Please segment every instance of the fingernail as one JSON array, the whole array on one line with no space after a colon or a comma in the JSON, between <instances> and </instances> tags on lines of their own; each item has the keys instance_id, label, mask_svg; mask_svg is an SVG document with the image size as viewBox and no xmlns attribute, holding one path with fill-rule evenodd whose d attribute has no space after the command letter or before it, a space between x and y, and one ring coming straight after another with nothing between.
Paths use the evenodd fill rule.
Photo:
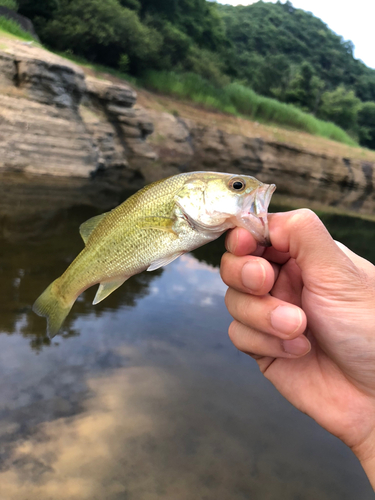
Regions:
<instances>
[{"instance_id":1,"label":"fingernail","mask_svg":"<svg viewBox=\"0 0 375 500\"><path fill-rule=\"evenodd\" d=\"M265 268L263 264L260 260L252 260L245 263L242 269L241 274L243 285L251 291L255 292L261 289L264 284L266 277L266 272Z\"/></svg>"},{"instance_id":2,"label":"fingernail","mask_svg":"<svg viewBox=\"0 0 375 500\"><path fill-rule=\"evenodd\" d=\"M287 354L291 354L297 356L301 356L307 354L311 348L311 344L305 336L302 335L292 340L286 340L282 341L282 346L284 350Z\"/></svg>"},{"instance_id":3,"label":"fingernail","mask_svg":"<svg viewBox=\"0 0 375 500\"><path fill-rule=\"evenodd\" d=\"M233 231L230 231L227 236L225 242L225 246L227 251L231 253L234 253L236 249L238 240L238 231L234 231L235 237L235 244L231 243L233 239Z\"/></svg>"},{"instance_id":4,"label":"fingernail","mask_svg":"<svg viewBox=\"0 0 375 500\"><path fill-rule=\"evenodd\" d=\"M296 332L301 325L303 320L302 312L298 307L288 306L279 306L272 311L270 319L272 327L276 330L281 333L289 336Z\"/></svg>"}]
</instances>

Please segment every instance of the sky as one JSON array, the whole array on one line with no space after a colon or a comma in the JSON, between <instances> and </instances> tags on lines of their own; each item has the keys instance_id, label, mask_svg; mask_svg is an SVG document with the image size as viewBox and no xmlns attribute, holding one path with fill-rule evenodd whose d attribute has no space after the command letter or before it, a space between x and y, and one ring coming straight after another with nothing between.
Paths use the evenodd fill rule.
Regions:
<instances>
[{"instance_id":1,"label":"sky","mask_svg":"<svg viewBox=\"0 0 375 500\"><path fill-rule=\"evenodd\" d=\"M329 28L346 40L351 40L355 46L354 57L360 59L368 66L375 69L375 31L374 27L375 9L375 0L356 0L355 2L338 0L290 0L294 7L311 12L329 26ZM254 3L259 0L216 0L220 3L234 5L248 5ZM276 4L277 0L269 0ZM281 1L285 4L285 0Z\"/></svg>"}]
</instances>

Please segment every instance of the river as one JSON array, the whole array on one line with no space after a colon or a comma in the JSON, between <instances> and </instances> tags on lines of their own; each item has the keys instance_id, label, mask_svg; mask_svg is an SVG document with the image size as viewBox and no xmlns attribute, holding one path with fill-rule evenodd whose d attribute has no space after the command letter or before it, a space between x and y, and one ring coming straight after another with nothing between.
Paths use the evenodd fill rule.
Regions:
<instances>
[{"instance_id":1,"label":"river","mask_svg":"<svg viewBox=\"0 0 375 500\"><path fill-rule=\"evenodd\" d=\"M77 229L81 223L98 212L96 208L80 205L78 199L74 206L55 211L51 217L45 210L9 226L6 213L1 214L0 271L0 500L192 500L280 500L332 500L373 499L373 492L357 460L344 445L290 405L259 372L255 361L235 349L226 333L231 319L224 305L225 286L221 281L218 267L224 248L222 239L186 255L160 270L135 276L100 304L92 306L95 289L88 290L80 297L65 324L62 334L50 341L45 335L45 321L31 313L32 303L45 287L63 271L83 246ZM333 236L375 263L375 223L344 216L321 214ZM20 193L11 206L26 206Z\"/></svg>"}]
</instances>

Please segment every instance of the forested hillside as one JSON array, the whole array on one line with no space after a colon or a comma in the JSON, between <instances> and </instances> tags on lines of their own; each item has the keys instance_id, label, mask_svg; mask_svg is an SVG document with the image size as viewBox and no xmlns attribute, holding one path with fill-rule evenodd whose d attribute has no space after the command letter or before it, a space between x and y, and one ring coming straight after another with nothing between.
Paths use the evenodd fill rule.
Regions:
<instances>
[{"instance_id":1,"label":"forested hillside","mask_svg":"<svg viewBox=\"0 0 375 500\"><path fill-rule=\"evenodd\" d=\"M218 5L218 9L225 23L227 37L230 41L230 47L227 53L227 74L244 82L260 94L276 98L284 102L292 103L321 118L332 121L347 130L357 131L362 144L375 147L375 133L369 131L369 127L375 127L375 103L370 101L375 101L375 71L353 57L353 44L332 32L321 20L302 10L294 8L290 2L274 4L259 2L253 5L235 7ZM368 102L364 107L360 102Z\"/></svg>"},{"instance_id":2,"label":"forested hillside","mask_svg":"<svg viewBox=\"0 0 375 500\"><path fill-rule=\"evenodd\" d=\"M44 44L54 50L84 57L91 61L111 66L138 77L143 77L152 70L176 74L194 74L207 80L207 84L219 89L234 81L260 94L295 106L321 119L334 122L359 140L361 144L375 149L375 72L353 57L353 45L334 33L321 21L311 14L295 8L290 2L276 4L261 2L248 6L225 6L203 0L19 0L0 0L0 5L15 5L20 13L32 19L40 38Z\"/></svg>"}]
</instances>

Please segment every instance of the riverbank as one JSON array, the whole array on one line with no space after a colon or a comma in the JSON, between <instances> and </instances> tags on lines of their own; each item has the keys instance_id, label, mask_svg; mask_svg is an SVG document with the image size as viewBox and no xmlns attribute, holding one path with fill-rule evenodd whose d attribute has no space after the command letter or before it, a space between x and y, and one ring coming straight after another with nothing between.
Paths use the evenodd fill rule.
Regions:
<instances>
[{"instance_id":1,"label":"riverbank","mask_svg":"<svg viewBox=\"0 0 375 500\"><path fill-rule=\"evenodd\" d=\"M51 186L56 178L60 187L65 183L67 191L73 178L79 185L77 193L90 192L91 203L95 203L95 193L116 193L115 198L126 189L138 189L149 182L184 171L213 170L249 174L277 185L276 202L294 206L304 206L371 217L375 210L374 180L375 152L342 144L300 132L278 128L206 109L184 101L134 88L126 82L108 74L99 74L88 68L83 68L36 45L9 37L0 38L0 173L14 174L24 186L32 176L32 186L43 178L42 188L47 177Z\"/></svg>"}]
</instances>

